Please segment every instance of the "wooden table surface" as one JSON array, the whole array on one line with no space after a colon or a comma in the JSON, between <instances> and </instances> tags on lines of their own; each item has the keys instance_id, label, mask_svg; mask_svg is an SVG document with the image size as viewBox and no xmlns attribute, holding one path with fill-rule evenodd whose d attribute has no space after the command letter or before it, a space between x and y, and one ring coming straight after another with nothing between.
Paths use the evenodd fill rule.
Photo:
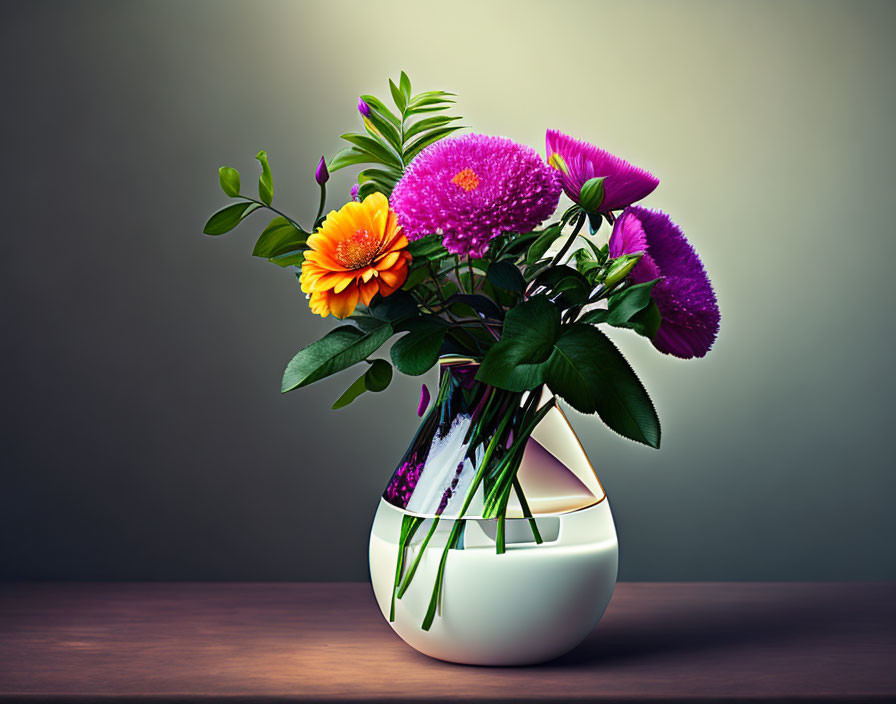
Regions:
<instances>
[{"instance_id":1,"label":"wooden table surface","mask_svg":"<svg viewBox=\"0 0 896 704\"><path fill-rule=\"evenodd\" d=\"M0 701L323 701L434 702L459 700L520 702L534 700L682 701L777 700L883 701L896 697L896 583L620 583L603 621L578 649L558 660L532 668L485 668L451 665L415 653L394 635L378 611L368 584L358 583L0 583Z\"/></svg>"}]
</instances>

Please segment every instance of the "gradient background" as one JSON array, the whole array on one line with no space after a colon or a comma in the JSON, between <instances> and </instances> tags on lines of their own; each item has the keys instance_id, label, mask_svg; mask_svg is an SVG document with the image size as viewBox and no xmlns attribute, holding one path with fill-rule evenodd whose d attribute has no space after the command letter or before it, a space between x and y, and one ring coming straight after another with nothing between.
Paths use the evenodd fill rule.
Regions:
<instances>
[{"instance_id":1,"label":"gradient background","mask_svg":"<svg viewBox=\"0 0 896 704\"><path fill-rule=\"evenodd\" d=\"M306 223L316 209L315 162L339 148L338 134L358 127L355 99L361 93L387 94L386 78L406 68L416 88L458 91L467 125L542 148L545 127L556 127L599 144L655 172L663 183L644 204L669 211L701 253L716 286L723 315L721 337L707 359L688 362L662 357L633 334L614 335L653 394L665 425L660 453L616 437L592 418L570 414L611 498L621 538L621 579L896 579L893 439L893 165L896 160L896 4L865 2L453 2L449 3L120 2L3 4L0 31L3 154L2 355L2 468L0 472L0 578L13 579L365 580L368 529L379 495L413 432L419 379L398 378L386 396L368 397L337 413L328 410L356 371L280 397L279 378L289 357L332 325L310 315L292 274L249 256L263 216L222 239L200 235L207 214L226 202L217 185L217 166L234 165L252 185L259 148L269 152L275 179L275 203ZM341 173L331 181L332 206L348 191L352 175Z\"/></svg>"}]
</instances>

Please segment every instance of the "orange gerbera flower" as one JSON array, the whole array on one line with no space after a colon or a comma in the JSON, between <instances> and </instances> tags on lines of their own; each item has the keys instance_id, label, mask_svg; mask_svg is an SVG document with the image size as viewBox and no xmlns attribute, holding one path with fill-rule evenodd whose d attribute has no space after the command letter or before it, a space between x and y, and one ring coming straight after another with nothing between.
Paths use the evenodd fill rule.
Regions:
<instances>
[{"instance_id":1,"label":"orange gerbera flower","mask_svg":"<svg viewBox=\"0 0 896 704\"><path fill-rule=\"evenodd\" d=\"M319 229L308 238L307 243L311 250L306 251L300 278L301 290L310 295L311 311L324 317L331 314L338 318L346 318L356 309L359 299L367 306L377 292L386 297L401 287L407 278L410 253L406 251L408 242L397 222L397 217L383 194L377 192L368 196L361 202L349 202L338 211L331 211Z\"/></svg>"}]
</instances>

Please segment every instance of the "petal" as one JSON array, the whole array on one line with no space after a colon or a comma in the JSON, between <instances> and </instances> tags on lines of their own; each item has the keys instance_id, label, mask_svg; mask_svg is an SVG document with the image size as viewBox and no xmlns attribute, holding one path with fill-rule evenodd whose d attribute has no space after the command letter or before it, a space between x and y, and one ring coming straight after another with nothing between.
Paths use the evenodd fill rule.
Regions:
<instances>
[{"instance_id":1,"label":"petal","mask_svg":"<svg viewBox=\"0 0 896 704\"><path fill-rule=\"evenodd\" d=\"M356 275L344 275L340 280L333 288L333 292L338 294L344 290L351 284L356 283Z\"/></svg>"},{"instance_id":2,"label":"petal","mask_svg":"<svg viewBox=\"0 0 896 704\"><path fill-rule=\"evenodd\" d=\"M362 282L366 283L379 274L376 269L372 267L366 267L360 277Z\"/></svg>"},{"instance_id":3,"label":"petal","mask_svg":"<svg viewBox=\"0 0 896 704\"><path fill-rule=\"evenodd\" d=\"M389 295L402 286L407 278L408 270L406 264L402 266L380 272L379 279L380 292L385 296Z\"/></svg>"},{"instance_id":4,"label":"petal","mask_svg":"<svg viewBox=\"0 0 896 704\"><path fill-rule=\"evenodd\" d=\"M379 290L379 284L375 279L370 281L359 284L360 296L361 300L364 305L369 305L371 300Z\"/></svg>"},{"instance_id":5,"label":"petal","mask_svg":"<svg viewBox=\"0 0 896 704\"><path fill-rule=\"evenodd\" d=\"M646 252L648 248L646 235L641 222L636 213L630 209L626 209L615 222L609 241L609 256L613 258L638 252Z\"/></svg>"},{"instance_id":6,"label":"petal","mask_svg":"<svg viewBox=\"0 0 896 704\"><path fill-rule=\"evenodd\" d=\"M346 267L336 261L331 254L318 250L310 250L305 253L304 260L312 262L316 264L320 267L332 271L349 271Z\"/></svg>"},{"instance_id":7,"label":"petal","mask_svg":"<svg viewBox=\"0 0 896 704\"><path fill-rule=\"evenodd\" d=\"M327 292L328 306L331 314L340 319L344 319L354 312L359 298L359 287L355 285L349 287L340 293Z\"/></svg>"},{"instance_id":8,"label":"petal","mask_svg":"<svg viewBox=\"0 0 896 704\"><path fill-rule=\"evenodd\" d=\"M375 269L381 272L385 270L390 269L395 266L397 262L401 259L401 252L394 252L394 251L384 255L377 261L374 262Z\"/></svg>"}]
</instances>

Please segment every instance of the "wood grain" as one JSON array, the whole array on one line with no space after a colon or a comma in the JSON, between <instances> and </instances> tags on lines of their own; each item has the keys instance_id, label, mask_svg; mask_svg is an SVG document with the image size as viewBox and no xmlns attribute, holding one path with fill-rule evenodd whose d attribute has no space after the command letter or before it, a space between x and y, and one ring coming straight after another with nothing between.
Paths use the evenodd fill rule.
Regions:
<instances>
[{"instance_id":1,"label":"wood grain","mask_svg":"<svg viewBox=\"0 0 896 704\"><path fill-rule=\"evenodd\" d=\"M432 702L461 700L522 702L541 699L555 701L793 700L867 701L896 699L896 585L889 583L621 583L601 624L581 646L567 656L538 667L495 669L458 666L432 660L406 647L383 621L367 584L217 583L0 584L0 701L155 701L313 701Z\"/></svg>"}]
</instances>

